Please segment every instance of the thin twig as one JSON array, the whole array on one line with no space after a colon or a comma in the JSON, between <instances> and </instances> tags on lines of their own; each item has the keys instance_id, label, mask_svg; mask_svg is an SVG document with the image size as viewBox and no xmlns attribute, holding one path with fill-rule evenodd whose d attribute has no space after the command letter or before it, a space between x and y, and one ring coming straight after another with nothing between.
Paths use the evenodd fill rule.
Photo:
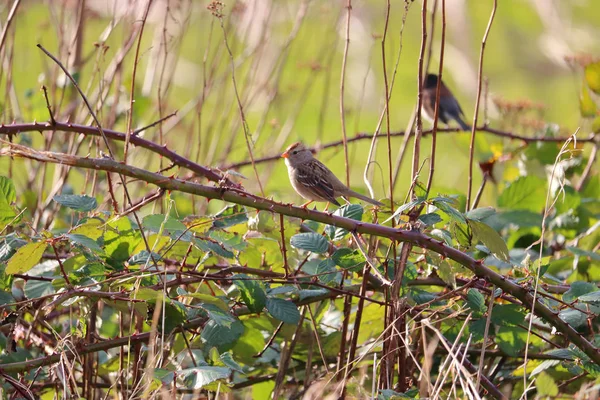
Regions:
<instances>
[{"instance_id":1,"label":"thin twig","mask_svg":"<svg viewBox=\"0 0 600 400\"><path fill-rule=\"evenodd\" d=\"M487 40L496 13L497 5L497 0L493 0L493 6L486 30L482 40L479 60L478 77L478 87L473 120L472 125L471 136L469 148L468 182L468 185L466 199L466 211L469 211L469 207L471 202L471 198L473 174L473 167L474 155L475 139L477 128L478 115L480 104L483 76L483 67L484 53Z\"/></svg>"},{"instance_id":2,"label":"thin twig","mask_svg":"<svg viewBox=\"0 0 600 400\"><path fill-rule=\"evenodd\" d=\"M2 50L6 39L7 33L14 18L17 10L21 1L22 0L15 0L8 14L7 19L2 32L0 35L0 53Z\"/></svg>"},{"instance_id":3,"label":"thin twig","mask_svg":"<svg viewBox=\"0 0 600 400\"><path fill-rule=\"evenodd\" d=\"M350 187L349 157L347 145L347 138L345 116L344 96L345 88L345 83L346 67L349 48L350 40L350 29L351 13L352 9L351 0L347 0L346 10L347 9L345 34L346 34L344 51L343 56L341 69L340 88L340 113L342 132L343 143L345 162L346 185Z\"/></svg>"}]
</instances>

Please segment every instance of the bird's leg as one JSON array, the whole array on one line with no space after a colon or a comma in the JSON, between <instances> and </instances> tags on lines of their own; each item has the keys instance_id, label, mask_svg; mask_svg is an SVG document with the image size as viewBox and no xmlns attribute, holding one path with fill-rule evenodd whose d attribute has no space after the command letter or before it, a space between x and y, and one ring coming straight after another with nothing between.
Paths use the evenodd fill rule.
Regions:
<instances>
[{"instance_id":1,"label":"bird's leg","mask_svg":"<svg viewBox=\"0 0 600 400\"><path fill-rule=\"evenodd\" d=\"M330 202L327 202L326 205L325 209L324 207L324 212L327 212L328 210L328 208L330 204Z\"/></svg>"},{"instance_id":2,"label":"bird's leg","mask_svg":"<svg viewBox=\"0 0 600 400\"><path fill-rule=\"evenodd\" d=\"M311 200L305 203L300 206L301 207L305 209L307 209L308 205L309 205L314 202L312 201L314 200Z\"/></svg>"}]
</instances>

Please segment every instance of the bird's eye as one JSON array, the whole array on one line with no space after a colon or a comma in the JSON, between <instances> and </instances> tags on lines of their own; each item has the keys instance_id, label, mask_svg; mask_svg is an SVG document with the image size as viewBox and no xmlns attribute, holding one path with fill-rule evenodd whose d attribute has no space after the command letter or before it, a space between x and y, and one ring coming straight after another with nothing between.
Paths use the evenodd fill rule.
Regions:
<instances>
[{"instance_id":1,"label":"bird's eye","mask_svg":"<svg viewBox=\"0 0 600 400\"><path fill-rule=\"evenodd\" d=\"M298 151L296 150L292 152L294 155L298 153Z\"/></svg>"}]
</instances>

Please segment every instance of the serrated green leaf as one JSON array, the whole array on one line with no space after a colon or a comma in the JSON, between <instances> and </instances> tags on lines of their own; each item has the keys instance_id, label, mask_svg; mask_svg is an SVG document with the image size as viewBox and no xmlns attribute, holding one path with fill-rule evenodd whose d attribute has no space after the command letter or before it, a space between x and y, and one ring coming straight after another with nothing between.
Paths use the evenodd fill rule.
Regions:
<instances>
[{"instance_id":1,"label":"serrated green leaf","mask_svg":"<svg viewBox=\"0 0 600 400\"><path fill-rule=\"evenodd\" d=\"M568 291L563 294L562 300L569 303L575 300L579 297L586 294L594 292L600 290L595 284L588 282L581 281L571 282L571 286Z\"/></svg>"},{"instance_id":2,"label":"serrated green leaf","mask_svg":"<svg viewBox=\"0 0 600 400\"><path fill-rule=\"evenodd\" d=\"M588 294L585 294L578 297L578 301L580 301L586 303L591 303L595 305L600 305L600 291L596 291Z\"/></svg>"},{"instance_id":3,"label":"serrated green leaf","mask_svg":"<svg viewBox=\"0 0 600 400\"><path fill-rule=\"evenodd\" d=\"M537 391L537 396L543 398L547 396L554 397L558 395L559 389L557 385L550 375L544 372L543 372L538 375L535 383ZM551 361L550 359L545 361Z\"/></svg>"},{"instance_id":4,"label":"serrated green leaf","mask_svg":"<svg viewBox=\"0 0 600 400\"><path fill-rule=\"evenodd\" d=\"M508 262L509 260L509 253L507 245L502 238L494 229L482 222L472 220L468 220L468 223L472 231L475 238L479 240L499 259Z\"/></svg>"},{"instance_id":5,"label":"serrated green leaf","mask_svg":"<svg viewBox=\"0 0 600 400\"><path fill-rule=\"evenodd\" d=\"M358 249L341 248L337 250L331 257L335 264L343 268L354 272L362 270L362 266L363 267L366 260L362 254Z\"/></svg>"},{"instance_id":6,"label":"serrated green leaf","mask_svg":"<svg viewBox=\"0 0 600 400\"><path fill-rule=\"evenodd\" d=\"M269 297L266 302L266 307L268 312L275 318L286 323L291 324L297 324L300 319L300 313L298 310L296 305L291 301L282 299Z\"/></svg>"},{"instance_id":7,"label":"serrated green leaf","mask_svg":"<svg viewBox=\"0 0 600 400\"><path fill-rule=\"evenodd\" d=\"M80 234L66 234L65 236L69 238L73 243L80 245L87 249L94 251L98 253L103 253L103 249L100 246L96 240Z\"/></svg>"},{"instance_id":8,"label":"serrated green leaf","mask_svg":"<svg viewBox=\"0 0 600 400\"><path fill-rule=\"evenodd\" d=\"M426 225L431 226L442 221L442 218L436 213L427 213L429 214L424 214L419 216L418 219L420 221Z\"/></svg>"},{"instance_id":9,"label":"serrated green leaf","mask_svg":"<svg viewBox=\"0 0 600 400\"><path fill-rule=\"evenodd\" d=\"M587 315L583 312L576 309L569 308L564 310L559 313L559 317L565 322L570 325L574 328L577 328L587 326Z\"/></svg>"},{"instance_id":10,"label":"serrated green leaf","mask_svg":"<svg viewBox=\"0 0 600 400\"><path fill-rule=\"evenodd\" d=\"M472 220L481 221L495 214L496 214L496 210L492 207L481 207L483 208L478 208L468 211L465 215L466 218Z\"/></svg>"},{"instance_id":11,"label":"serrated green leaf","mask_svg":"<svg viewBox=\"0 0 600 400\"><path fill-rule=\"evenodd\" d=\"M126 217L122 217L115 221L112 221L107 224L107 229L104 236L104 248L106 255L114 261L113 265L127 260L131 257L132 253L142 239L139 231L133 228L130 220Z\"/></svg>"},{"instance_id":12,"label":"serrated green leaf","mask_svg":"<svg viewBox=\"0 0 600 400\"><path fill-rule=\"evenodd\" d=\"M243 374L245 373L242 367L233 359L233 355L229 352L225 352L220 355L220 359L223 363L226 366L235 371L239 372Z\"/></svg>"},{"instance_id":13,"label":"serrated green leaf","mask_svg":"<svg viewBox=\"0 0 600 400\"><path fill-rule=\"evenodd\" d=\"M513 304L503 304L499 305L495 305L492 310L492 314L491 319L496 325L503 326L515 326L519 324L523 324L525 317L525 313L520 306Z\"/></svg>"},{"instance_id":14,"label":"serrated green leaf","mask_svg":"<svg viewBox=\"0 0 600 400\"><path fill-rule=\"evenodd\" d=\"M362 219L363 211L363 207L358 204L348 204L336 209L333 215L353 219L359 221ZM342 228L339 228L332 225L327 225L325 229L326 233L332 241L337 241L343 239L348 233L348 231Z\"/></svg>"},{"instance_id":15,"label":"serrated green leaf","mask_svg":"<svg viewBox=\"0 0 600 400\"><path fill-rule=\"evenodd\" d=\"M336 280L337 276L339 273L336 268L336 262L331 258L326 258L319 263L315 272L315 274L322 283L326 284Z\"/></svg>"},{"instance_id":16,"label":"serrated green leaf","mask_svg":"<svg viewBox=\"0 0 600 400\"><path fill-rule=\"evenodd\" d=\"M437 200L433 200L433 204L439 209L450 217L457 222L464 223L466 222L465 216L460 212L453 207L449 202L441 200L440 198L435 199Z\"/></svg>"},{"instance_id":17,"label":"serrated green leaf","mask_svg":"<svg viewBox=\"0 0 600 400\"><path fill-rule=\"evenodd\" d=\"M0 199L4 199L8 205L16 201L16 192L15 187L13 181L9 178L4 176L0 176Z\"/></svg>"},{"instance_id":18,"label":"serrated green leaf","mask_svg":"<svg viewBox=\"0 0 600 400\"><path fill-rule=\"evenodd\" d=\"M503 352L510 356L516 357L525 347L527 339L527 331L521 328L506 326L500 326L494 339Z\"/></svg>"},{"instance_id":19,"label":"serrated green leaf","mask_svg":"<svg viewBox=\"0 0 600 400\"><path fill-rule=\"evenodd\" d=\"M211 252L222 257L229 258L234 258L234 253L225 248L223 245L211 239L193 238L193 243L201 250L207 252Z\"/></svg>"},{"instance_id":20,"label":"serrated green leaf","mask_svg":"<svg viewBox=\"0 0 600 400\"><path fill-rule=\"evenodd\" d=\"M16 193L14 185L11 179L0 175L0 229L3 229L5 226L13 221L17 215L17 214L11 205L16 199Z\"/></svg>"},{"instance_id":21,"label":"serrated green leaf","mask_svg":"<svg viewBox=\"0 0 600 400\"><path fill-rule=\"evenodd\" d=\"M227 379L231 373L230 369L226 367L204 366L203 366L180 370L178 373L181 378L182 376L185 387L189 389L197 390L215 381L222 379Z\"/></svg>"},{"instance_id":22,"label":"serrated green leaf","mask_svg":"<svg viewBox=\"0 0 600 400\"><path fill-rule=\"evenodd\" d=\"M4 262L14 255L17 249L27 244L27 241L20 239L15 233L11 233L0 240L0 262Z\"/></svg>"},{"instance_id":23,"label":"serrated green leaf","mask_svg":"<svg viewBox=\"0 0 600 400\"><path fill-rule=\"evenodd\" d=\"M213 227L218 228L225 228L244 223L248 221L247 211L245 207L237 204L226 207L214 216Z\"/></svg>"},{"instance_id":24,"label":"serrated green leaf","mask_svg":"<svg viewBox=\"0 0 600 400\"><path fill-rule=\"evenodd\" d=\"M260 313L266 305L267 299L264 287L262 283L244 274L237 274L232 277L232 281L239 290L244 303L252 313Z\"/></svg>"},{"instance_id":25,"label":"serrated green leaf","mask_svg":"<svg viewBox=\"0 0 600 400\"><path fill-rule=\"evenodd\" d=\"M475 312L484 313L487 309L484 296L476 289L469 289L467 293L467 303L469 307Z\"/></svg>"},{"instance_id":26,"label":"serrated green leaf","mask_svg":"<svg viewBox=\"0 0 600 400\"><path fill-rule=\"evenodd\" d=\"M600 62L589 63L585 68L585 77L587 85L591 90L600 95Z\"/></svg>"},{"instance_id":27,"label":"serrated green leaf","mask_svg":"<svg viewBox=\"0 0 600 400\"><path fill-rule=\"evenodd\" d=\"M140 265L153 264L153 262L158 262L162 257L157 253L153 252L149 253L147 250L143 250L131 257L127 262L130 265Z\"/></svg>"},{"instance_id":28,"label":"serrated green leaf","mask_svg":"<svg viewBox=\"0 0 600 400\"><path fill-rule=\"evenodd\" d=\"M592 252L575 247L571 246L567 246L567 250L568 250L574 254L579 256L588 258L592 260L600 261L600 254L596 253L597 252Z\"/></svg>"},{"instance_id":29,"label":"serrated green leaf","mask_svg":"<svg viewBox=\"0 0 600 400\"><path fill-rule=\"evenodd\" d=\"M544 209L546 194L546 181L534 176L530 175L520 177L503 190L498 199L498 206L507 209L521 209L539 212Z\"/></svg>"},{"instance_id":30,"label":"serrated green leaf","mask_svg":"<svg viewBox=\"0 0 600 400\"><path fill-rule=\"evenodd\" d=\"M202 308L208 313L210 319L214 321L219 325L224 325L222 326L230 327L236 320L236 318L216 305L206 303L208 304L202 304Z\"/></svg>"},{"instance_id":31,"label":"serrated green leaf","mask_svg":"<svg viewBox=\"0 0 600 400\"><path fill-rule=\"evenodd\" d=\"M85 195L76 195L66 194L64 195L57 195L53 197L53 200L61 205L79 212L88 212L96 209L98 205L96 199L92 197Z\"/></svg>"},{"instance_id":32,"label":"serrated green leaf","mask_svg":"<svg viewBox=\"0 0 600 400\"><path fill-rule=\"evenodd\" d=\"M29 299L33 299L48 295L55 294L56 290L53 285L52 282L46 281L33 280L29 280L25 285L24 290L25 296Z\"/></svg>"},{"instance_id":33,"label":"serrated green leaf","mask_svg":"<svg viewBox=\"0 0 600 400\"><path fill-rule=\"evenodd\" d=\"M321 235L317 233L310 232L308 233L300 233L295 235L290 239L290 243L292 247L299 249L316 253L323 253L327 251L329 247L329 243L327 239Z\"/></svg>"},{"instance_id":34,"label":"serrated green leaf","mask_svg":"<svg viewBox=\"0 0 600 400\"><path fill-rule=\"evenodd\" d=\"M166 216L163 214L155 214L149 215L143 218L142 223L143 227L151 232L162 233L169 235L183 232L187 229L185 225L181 222L174 218L170 216Z\"/></svg>"},{"instance_id":35,"label":"serrated green leaf","mask_svg":"<svg viewBox=\"0 0 600 400\"><path fill-rule=\"evenodd\" d=\"M592 98L590 92L588 88L584 83L582 86L580 95L579 100L579 105L580 113L583 118L594 118L597 112L597 108L596 104Z\"/></svg>"},{"instance_id":36,"label":"serrated green leaf","mask_svg":"<svg viewBox=\"0 0 600 400\"><path fill-rule=\"evenodd\" d=\"M6 267L5 273L10 274L25 273L38 264L47 246L46 242L37 242L33 243L29 243L19 248L13 256L9 260Z\"/></svg>"}]
</instances>

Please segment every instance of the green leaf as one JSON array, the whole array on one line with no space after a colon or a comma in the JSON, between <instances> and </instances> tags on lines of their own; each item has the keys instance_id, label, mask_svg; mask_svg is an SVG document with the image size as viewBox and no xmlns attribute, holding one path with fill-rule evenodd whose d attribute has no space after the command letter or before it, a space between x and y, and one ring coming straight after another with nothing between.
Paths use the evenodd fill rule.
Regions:
<instances>
[{"instance_id":1,"label":"green leaf","mask_svg":"<svg viewBox=\"0 0 600 400\"><path fill-rule=\"evenodd\" d=\"M392 215L391 217L390 217L386 220L383 222L385 223L402 214L404 211L412 209L412 208L421 204L425 201L425 198L418 198L402 205L397 209L395 211Z\"/></svg>"},{"instance_id":2,"label":"green leaf","mask_svg":"<svg viewBox=\"0 0 600 400\"><path fill-rule=\"evenodd\" d=\"M442 218L436 213L427 213L429 214L424 214L419 216L418 219L420 221L424 224L430 226L431 226L442 221Z\"/></svg>"},{"instance_id":3,"label":"green leaf","mask_svg":"<svg viewBox=\"0 0 600 400\"><path fill-rule=\"evenodd\" d=\"M16 193L14 185L11 179L0 175L0 229L3 229L5 226L13 221L17 215L17 214L11 205L16 199Z\"/></svg>"},{"instance_id":4,"label":"green leaf","mask_svg":"<svg viewBox=\"0 0 600 400\"><path fill-rule=\"evenodd\" d=\"M481 207L483 208L478 208L468 211L465 215L467 219L478 221L481 221L495 214L496 214L496 210L492 207Z\"/></svg>"},{"instance_id":5,"label":"green leaf","mask_svg":"<svg viewBox=\"0 0 600 400\"><path fill-rule=\"evenodd\" d=\"M452 200L448 198L437 198L433 200L433 204L439 209L450 217L457 222L464 223L466 222L465 216L451 205L449 203L447 200Z\"/></svg>"},{"instance_id":6,"label":"green leaf","mask_svg":"<svg viewBox=\"0 0 600 400\"><path fill-rule=\"evenodd\" d=\"M581 257L589 258L591 260L600 261L600 254L596 253L597 252L592 252L575 247L569 246L565 247L572 253Z\"/></svg>"},{"instance_id":7,"label":"green leaf","mask_svg":"<svg viewBox=\"0 0 600 400\"><path fill-rule=\"evenodd\" d=\"M170 216L166 216L163 214L155 214L151 215L148 215L142 219L142 226L152 232L160 233L161 232L164 234L170 235L179 233L180 234L187 229L185 225L181 222L174 218Z\"/></svg>"},{"instance_id":8,"label":"green leaf","mask_svg":"<svg viewBox=\"0 0 600 400\"><path fill-rule=\"evenodd\" d=\"M523 209L538 212L544 209L546 194L546 181L537 177L529 175L520 177L511 183L501 194L498 199L498 206L507 209Z\"/></svg>"},{"instance_id":9,"label":"green leaf","mask_svg":"<svg viewBox=\"0 0 600 400\"><path fill-rule=\"evenodd\" d=\"M520 351L522 351L525 347L527 339L527 332L521 328L505 326L499 327L496 335L495 340L498 345L503 352L510 356L516 357Z\"/></svg>"},{"instance_id":10,"label":"green leaf","mask_svg":"<svg viewBox=\"0 0 600 400\"><path fill-rule=\"evenodd\" d=\"M513 225L520 228L539 227L541 226L543 217L539 212L534 212L526 210L508 210L497 214L497 217L501 224L505 227L509 225Z\"/></svg>"},{"instance_id":11,"label":"green leaf","mask_svg":"<svg viewBox=\"0 0 600 400\"><path fill-rule=\"evenodd\" d=\"M226 367L205 366L196 367L182 370L178 373L183 379L185 387L189 389L197 390L215 381L222 379L227 379L231 373L230 369Z\"/></svg>"},{"instance_id":12,"label":"green leaf","mask_svg":"<svg viewBox=\"0 0 600 400\"><path fill-rule=\"evenodd\" d=\"M600 62L589 63L585 68L585 77L588 87L595 93L600 95Z\"/></svg>"},{"instance_id":13,"label":"green leaf","mask_svg":"<svg viewBox=\"0 0 600 400\"><path fill-rule=\"evenodd\" d=\"M214 240L221 244L225 249L232 251L241 251L245 250L248 244L244 239L242 235L235 232L229 232L224 230L217 229L209 231L209 237Z\"/></svg>"},{"instance_id":14,"label":"green leaf","mask_svg":"<svg viewBox=\"0 0 600 400\"><path fill-rule=\"evenodd\" d=\"M5 272L7 274L25 273L38 264L47 246L46 242L37 242L33 243L29 243L19 248L16 252L10 259L7 264Z\"/></svg>"},{"instance_id":15,"label":"green leaf","mask_svg":"<svg viewBox=\"0 0 600 400\"><path fill-rule=\"evenodd\" d=\"M315 274L322 283L326 284L336 280L339 271L335 268L336 264L332 258L326 258L319 263L316 270L315 269Z\"/></svg>"},{"instance_id":16,"label":"green leaf","mask_svg":"<svg viewBox=\"0 0 600 400\"><path fill-rule=\"evenodd\" d=\"M69 238L73 243L80 245L87 249L94 251L98 253L103 253L103 249L100 246L96 240L80 234L66 234L65 236Z\"/></svg>"},{"instance_id":17,"label":"green leaf","mask_svg":"<svg viewBox=\"0 0 600 400\"><path fill-rule=\"evenodd\" d=\"M61 205L75 210L81 212L88 212L94 210L98 205L96 199L92 197L85 195L74 195L67 194L63 195L57 195L53 197L53 200Z\"/></svg>"},{"instance_id":18,"label":"green leaf","mask_svg":"<svg viewBox=\"0 0 600 400\"><path fill-rule=\"evenodd\" d=\"M201 250L207 252L211 252L222 257L229 258L234 258L234 253L228 250L221 244L211 239L207 239L193 238L193 243Z\"/></svg>"},{"instance_id":19,"label":"green leaf","mask_svg":"<svg viewBox=\"0 0 600 400\"><path fill-rule=\"evenodd\" d=\"M138 230L133 228L131 221L126 217L122 217L117 220L108 223L106 232L104 236L104 249L107 255L113 260L117 262L127 261L131 256L134 250L141 241L141 236Z\"/></svg>"},{"instance_id":20,"label":"green leaf","mask_svg":"<svg viewBox=\"0 0 600 400\"><path fill-rule=\"evenodd\" d=\"M520 306L513 304L503 304L501 305L495 305L492 310L492 314L491 319L496 325L505 326L515 326L523 323L525 318L525 314Z\"/></svg>"},{"instance_id":21,"label":"green leaf","mask_svg":"<svg viewBox=\"0 0 600 400\"><path fill-rule=\"evenodd\" d=\"M244 206L239 205L235 204L237 205L228 206L215 215L213 223L213 227L218 228L225 228L244 223L248 220L247 212Z\"/></svg>"},{"instance_id":22,"label":"green leaf","mask_svg":"<svg viewBox=\"0 0 600 400\"><path fill-rule=\"evenodd\" d=\"M591 303L595 305L600 306L600 291L596 291L588 294L583 295L579 296L578 300L585 303Z\"/></svg>"},{"instance_id":23,"label":"green leaf","mask_svg":"<svg viewBox=\"0 0 600 400\"><path fill-rule=\"evenodd\" d=\"M5 304L15 303L16 300L15 299L11 293L1 290L0 291L0 308L4 308L3 306L7 305Z\"/></svg>"},{"instance_id":24,"label":"green leaf","mask_svg":"<svg viewBox=\"0 0 600 400\"><path fill-rule=\"evenodd\" d=\"M230 327L237 319L229 313L223 310L215 304L202 304L201 307L206 311L209 316L209 318L219 325L224 325L222 326Z\"/></svg>"},{"instance_id":25,"label":"green leaf","mask_svg":"<svg viewBox=\"0 0 600 400\"><path fill-rule=\"evenodd\" d=\"M555 397L559 394L559 389L557 385L550 375L542 371L538 376L535 383L537 390L537 396L543 398L547 396ZM549 359L545 361L550 361Z\"/></svg>"},{"instance_id":26,"label":"green leaf","mask_svg":"<svg viewBox=\"0 0 600 400\"><path fill-rule=\"evenodd\" d=\"M569 308L564 310L559 313L559 317L565 322L570 325L574 328L577 328L587 326L587 315L583 312L576 309Z\"/></svg>"},{"instance_id":27,"label":"green leaf","mask_svg":"<svg viewBox=\"0 0 600 400\"><path fill-rule=\"evenodd\" d=\"M473 220L469 220L468 223L472 230L474 237L479 240L499 259L508 262L509 260L509 252L506 244L500 235L492 228L485 224L485 223Z\"/></svg>"},{"instance_id":28,"label":"green leaf","mask_svg":"<svg viewBox=\"0 0 600 400\"><path fill-rule=\"evenodd\" d=\"M4 262L14 255L17 249L27 244L25 240L20 239L15 233L11 233L1 239L0 244L0 262Z\"/></svg>"},{"instance_id":29,"label":"green leaf","mask_svg":"<svg viewBox=\"0 0 600 400\"><path fill-rule=\"evenodd\" d=\"M474 312L483 313L488 309L485 303L485 299L483 295L479 291L475 289L469 289L467 293L467 304Z\"/></svg>"},{"instance_id":30,"label":"green leaf","mask_svg":"<svg viewBox=\"0 0 600 400\"><path fill-rule=\"evenodd\" d=\"M323 253L327 251L329 247L329 243L327 239L323 236L317 233L314 233L300 233L295 235L290 239L290 243L292 247L299 249L316 253Z\"/></svg>"},{"instance_id":31,"label":"green leaf","mask_svg":"<svg viewBox=\"0 0 600 400\"><path fill-rule=\"evenodd\" d=\"M235 371L239 372L243 374L245 373L243 369L233 358L233 356L231 352L226 352L221 354L219 358L224 365Z\"/></svg>"},{"instance_id":32,"label":"green leaf","mask_svg":"<svg viewBox=\"0 0 600 400\"><path fill-rule=\"evenodd\" d=\"M579 297L586 294L594 292L600 290L595 284L588 282L581 281L577 281L572 283L570 289L562 295L562 300L569 303L575 300Z\"/></svg>"},{"instance_id":33,"label":"green leaf","mask_svg":"<svg viewBox=\"0 0 600 400\"><path fill-rule=\"evenodd\" d=\"M350 270L354 272L362 270L362 268L366 260L362 254L358 249L340 248L331 257L335 264L342 268Z\"/></svg>"},{"instance_id":34,"label":"green leaf","mask_svg":"<svg viewBox=\"0 0 600 400\"><path fill-rule=\"evenodd\" d=\"M12 180L8 177L0 176L0 199L5 200L7 204L11 204L16 201L16 192L14 184Z\"/></svg>"},{"instance_id":35,"label":"green leaf","mask_svg":"<svg viewBox=\"0 0 600 400\"><path fill-rule=\"evenodd\" d=\"M262 283L244 274L237 274L232 277L233 282L239 290L244 303L252 313L260 313L265 307L267 300L265 290Z\"/></svg>"},{"instance_id":36,"label":"green leaf","mask_svg":"<svg viewBox=\"0 0 600 400\"><path fill-rule=\"evenodd\" d=\"M237 357L235 358L248 365L256 363L255 355L263 349L265 345L265 340L262 331L251 326L244 326L244 331L243 333L231 348L233 354ZM264 322L268 324L268 329L271 330L273 329L266 317L259 317L258 320L264 320Z\"/></svg>"},{"instance_id":37,"label":"green leaf","mask_svg":"<svg viewBox=\"0 0 600 400\"><path fill-rule=\"evenodd\" d=\"M126 262L130 265L140 265L153 264L153 261L158 262L162 257L158 254L154 252L148 253L148 250L143 250L133 256Z\"/></svg>"},{"instance_id":38,"label":"green leaf","mask_svg":"<svg viewBox=\"0 0 600 400\"><path fill-rule=\"evenodd\" d=\"M291 301L282 299L269 297L266 302L266 307L268 312L275 318L286 323L291 324L297 324L301 317L296 305Z\"/></svg>"},{"instance_id":39,"label":"green leaf","mask_svg":"<svg viewBox=\"0 0 600 400\"><path fill-rule=\"evenodd\" d=\"M244 326L240 321L236 321L231 324L231 326L219 325L213 320L209 320L204 327L201 334L202 341L206 343L206 348L216 347L223 350L229 347L241 337L244 332Z\"/></svg>"},{"instance_id":40,"label":"green leaf","mask_svg":"<svg viewBox=\"0 0 600 400\"><path fill-rule=\"evenodd\" d=\"M582 87L579 99L579 103L580 113L583 118L593 118L596 116L597 108L596 104L592 98L590 92L585 84Z\"/></svg>"},{"instance_id":41,"label":"green leaf","mask_svg":"<svg viewBox=\"0 0 600 400\"><path fill-rule=\"evenodd\" d=\"M25 285L24 290L25 296L29 299L35 299L44 296L54 294L56 290L53 285L52 282L46 281L33 280L29 280Z\"/></svg>"},{"instance_id":42,"label":"green leaf","mask_svg":"<svg viewBox=\"0 0 600 400\"><path fill-rule=\"evenodd\" d=\"M339 216L352 219L354 220L361 221L363 214L363 207L358 204L348 204L339 208L333 213L335 216ZM339 228L332 225L327 225L325 229L326 233L332 241L337 241L343 239L348 233L348 231L342 228Z\"/></svg>"},{"instance_id":43,"label":"green leaf","mask_svg":"<svg viewBox=\"0 0 600 400\"><path fill-rule=\"evenodd\" d=\"M600 133L600 115L593 120L591 129L593 133L597 133L596 134Z\"/></svg>"}]
</instances>

